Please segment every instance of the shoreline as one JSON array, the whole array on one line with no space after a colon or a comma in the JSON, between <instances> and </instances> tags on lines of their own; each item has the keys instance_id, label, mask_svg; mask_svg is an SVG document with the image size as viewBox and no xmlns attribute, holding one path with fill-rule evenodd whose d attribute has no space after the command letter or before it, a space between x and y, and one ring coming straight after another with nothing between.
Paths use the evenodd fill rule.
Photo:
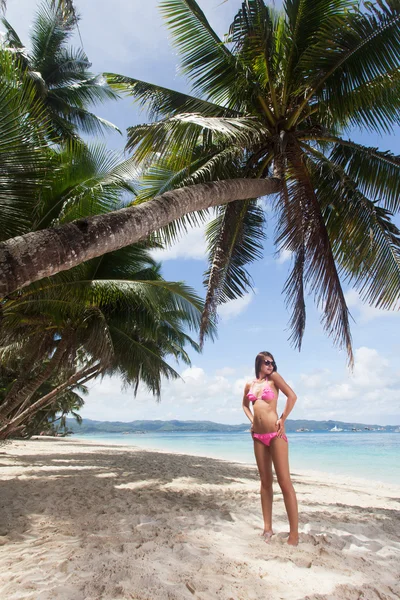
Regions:
<instances>
[{"instance_id":1,"label":"shoreline","mask_svg":"<svg viewBox=\"0 0 400 600\"><path fill-rule=\"evenodd\" d=\"M182 599L285 600L341 600L357 598L361 592L370 600L383 598L391 600L400 596L399 573L400 544L398 540L400 486L387 484L376 486L360 481L332 481L331 476L294 471L293 478L300 505L300 545L295 549L286 545L287 523L280 489L274 484L274 526L276 534L269 545L260 539L261 517L256 466L228 460L77 439L39 437L35 439L10 442L0 447L0 475L2 486L0 533L0 596L8 599L51 600L147 600Z\"/></svg>"},{"instance_id":2,"label":"shoreline","mask_svg":"<svg viewBox=\"0 0 400 600\"><path fill-rule=\"evenodd\" d=\"M245 465L252 467L256 467L255 459L251 462L243 460L222 457L211 454L204 454L200 452L181 452L177 450L165 450L155 447L135 445L123 442L119 443L102 440L96 441L93 434L92 439L86 439L85 434L78 438L75 435L64 438L54 438L50 436L35 436L31 439L41 439L45 438L52 439L62 439L70 441L82 441L86 443L92 443L96 445L104 445L112 447L119 447L139 449L140 450L181 455L196 456ZM291 465L291 472L295 471L302 476L317 479L323 477L325 481L327 479L334 485L359 483L360 486L371 485L371 480L364 477L355 476L348 474L342 474L332 473L326 470L297 468ZM394 493L398 493L400 498L400 484L395 483L383 480L374 479L372 480L374 485L381 485L390 488Z\"/></svg>"}]
</instances>

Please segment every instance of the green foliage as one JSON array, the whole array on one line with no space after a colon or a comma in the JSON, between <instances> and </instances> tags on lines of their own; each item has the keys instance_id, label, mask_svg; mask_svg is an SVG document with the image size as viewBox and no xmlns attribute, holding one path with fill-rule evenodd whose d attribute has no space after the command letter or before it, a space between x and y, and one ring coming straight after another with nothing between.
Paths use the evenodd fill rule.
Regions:
<instances>
[{"instance_id":1,"label":"green foliage","mask_svg":"<svg viewBox=\"0 0 400 600\"><path fill-rule=\"evenodd\" d=\"M131 96L158 121L128 129L128 147L145 171L137 201L144 201L157 193L192 183L239 177L281 177L282 189L279 199L273 202L278 224L276 235L277 249L292 251L292 269L284 289L291 312L291 341L300 348L305 328L305 294L312 293L321 311L324 328L340 346L345 347L352 362L349 316L342 287L344 281L358 289L365 300L376 307L391 309L398 307L400 284L400 232L391 221L392 213L399 210L400 157L352 142L343 136L356 126L384 134L399 124L400 0L358 3L352 0L287 0L280 13L260 0L245 0L235 17L225 40L219 38L194 0L163 0L160 7L181 60L181 70L192 84L192 96L119 75L107 74L108 83L117 91ZM250 201L239 209L228 207L218 212L209 235L210 265L206 275L207 295L202 327L214 316L219 303L241 296L252 285L245 266L258 257L262 228L245 225L256 205ZM182 220L163 230L163 241L171 242L187 223Z\"/></svg>"},{"instance_id":2,"label":"green foliage","mask_svg":"<svg viewBox=\"0 0 400 600\"><path fill-rule=\"evenodd\" d=\"M47 132L44 107L36 98L33 82L27 77L20 78L20 63L13 55L0 49L0 208L1 214L0 235L2 240L21 234L29 230L30 220L29 216L35 207L39 190L48 170L48 149L40 134ZM39 132L37 126L38 122L43 123Z\"/></svg>"},{"instance_id":3,"label":"green foliage","mask_svg":"<svg viewBox=\"0 0 400 600\"><path fill-rule=\"evenodd\" d=\"M32 82L36 99L41 101L46 110L47 133L50 138L60 143L68 139L78 139L78 131L87 134L102 134L105 128L120 131L112 124L90 112L89 107L94 104L119 97L108 85L101 75L95 76L89 71L91 64L83 49L73 49L67 46L69 39L78 26L78 18L72 2L48 0L39 7L32 27L31 38L32 51L28 54L24 45L13 27L6 19L2 17L2 23L6 30L5 43L5 52L11 53L18 58L20 66L20 79L28 77Z\"/></svg>"},{"instance_id":4,"label":"green foliage","mask_svg":"<svg viewBox=\"0 0 400 600\"><path fill-rule=\"evenodd\" d=\"M150 257L149 250L153 244L148 242L125 248L92 260L70 270L32 284L3 301L0 328L0 352L3 363L15 369L17 374L12 383L24 390L38 380L40 384L28 399L31 405L45 392L47 379L40 383L41 375L63 343L63 354L56 366L62 383L84 367L89 368L95 366L97 373L118 374L125 385L133 386L135 393L141 381L151 393L160 398L162 378L178 378L178 374L170 363L170 359L191 364L185 346L198 350L198 345L188 334L199 329L203 303L192 290L180 282L167 282L161 277L160 266ZM117 162L115 157L95 147L91 149L80 144L64 147L62 152L49 155L53 165L58 164L55 177L51 175L43 184L44 191L36 203L36 211L29 216L31 228L49 226L76 218L117 208L122 205L122 194L132 189L132 161ZM48 409L33 416L32 427L36 430L42 414L48 414ZM18 417L21 402L10 416ZM214 329L210 326L208 331L211 336ZM24 380L25 371L30 375Z\"/></svg>"},{"instance_id":5,"label":"green foliage","mask_svg":"<svg viewBox=\"0 0 400 600\"><path fill-rule=\"evenodd\" d=\"M114 252L24 288L1 301L0 352L2 367L0 382L0 437L8 435L7 422L19 427L18 434L30 434L56 417L61 426L68 412L77 412L82 401L74 390L84 390L85 377L107 373L120 375L124 385L133 387L135 394L141 382L153 395L160 396L162 379L179 377L174 367L177 361L191 363L186 348L200 349L190 335L199 329L203 303L193 291L181 282L167 282L162 278L160 267L151 257L149 250L160 245L153 240ZM7 22L7 47L0 50L0 153L1 163L0 208L2 213L0 241L44 228L49 228L75 220L121 208L137 195L137 164L132 158L125 159L95 142L89 146L78 140L71 114L74 103L80 110L95 99L115 97L115 93L103 82L89 78L87 57L82 51L69 50L65 44L77 23L70 4L60 2L40 8L34 27L32 55L27 55L17 34ZM34 409L41 399L59 388L58 394L49 403ZM29 413L21 424L18 419L25 410ZM213 328L211 324L207 332L212 336Z\"/></svg>"}]
</instances>

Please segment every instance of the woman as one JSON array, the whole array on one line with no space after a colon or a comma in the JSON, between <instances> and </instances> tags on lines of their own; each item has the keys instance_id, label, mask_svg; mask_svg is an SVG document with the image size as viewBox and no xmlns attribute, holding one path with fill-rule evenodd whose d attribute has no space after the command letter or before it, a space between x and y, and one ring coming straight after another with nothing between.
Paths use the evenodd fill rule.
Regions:
<instances>
[{"instance_id":1,"label":"woman","mask_svg":"<svg viewBox=\"0 0 400 600\"><path fill-rule=\"evenodd\" d=\"M285 421L292 410L297 398L295 393L278 373L275 361L271 353L267 352L260 352L255 359L255 369L256 379L245 385L243 400L243 408L246 415L252 423L251 430L254 442L254 450L261 481L261 501L264 524L263 537L267 543L273 534L272 525L273 480L272 463L282 492L290 526L288 545L298 545L298 512L296 495L290 477L288 457L288 443L284 427ZM282 414L278 419L277 406L279 390L287 397L286 405ZM253 413L249 407L253 403Z\"/></svg>"}]
</instances>

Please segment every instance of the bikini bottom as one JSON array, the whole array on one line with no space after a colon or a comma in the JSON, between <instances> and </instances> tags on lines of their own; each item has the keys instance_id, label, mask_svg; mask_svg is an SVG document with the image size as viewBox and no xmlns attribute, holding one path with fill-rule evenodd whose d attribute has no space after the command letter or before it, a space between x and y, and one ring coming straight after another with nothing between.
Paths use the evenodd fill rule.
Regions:
<instances>
[{"instance_id":1,"label":"bikini bottom","mask_svg":"<svg viewBox=\"0 0 400 600\"><path fill-rule=\"evenodd\" d=\"M252 437L258 440L268 447L270 446L271 442L274 438L278 436L278 432L273 432L269 433L260 434L256 433L252 433ZM284 434L280 437L287 442L288 442L287 438L285 434Z\"/></svg>"}]
</instances>

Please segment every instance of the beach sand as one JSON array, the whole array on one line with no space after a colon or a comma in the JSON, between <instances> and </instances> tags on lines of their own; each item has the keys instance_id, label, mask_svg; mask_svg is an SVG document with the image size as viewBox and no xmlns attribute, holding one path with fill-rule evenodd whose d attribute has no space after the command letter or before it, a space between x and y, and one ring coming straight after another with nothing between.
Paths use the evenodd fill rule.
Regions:
<instances>
[{"instance_id":1,"label":"beach sand","mask_svg":"<svg viewBox=\"0 0 400 600\"><path fill-rule=\"evenodd\" d=\"M296 549L285 544L288 530L282 495L275 484L274 521L276 534L267 545L260 536L262 526L257 472L254 466L201 457L167 453L67 439L40 439L12 442L0 447L1 510L0 523L0 599L5 600L23 599L46 600L165 600L169 599L280 600L396 599L400 597L400 487L346 479L340 480L318 474L292 473L299 500L301 541Z\"/></svg>"}]
</instances>

